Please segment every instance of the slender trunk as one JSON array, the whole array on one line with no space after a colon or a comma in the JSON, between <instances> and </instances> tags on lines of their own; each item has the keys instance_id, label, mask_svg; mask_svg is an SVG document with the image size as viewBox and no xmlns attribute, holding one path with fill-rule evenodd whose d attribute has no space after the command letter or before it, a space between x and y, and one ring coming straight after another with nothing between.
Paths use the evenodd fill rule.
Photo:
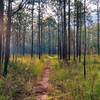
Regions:
<instances>
[{"instance_id":1,"label":"slender trunk","mask_svg":"<svg viewBox=\"0 0 100 100\"><path fill-rule=\"evenodd\" d=\"M33 0L32 5L32 34L31 47L31 57L33 57L33 39L34 41L33 36L33 17L34 5L34 0Z\"/></svg>"},{"instance_id":2,"label":"slender trunk","mask_svg":"<svg viewBox=\"0 0 100 100\"><path fill-rule=\"evenodd\" d=\"M60 41L61 43L60 38L60 16L59 16L60 4L59 5L59 6L57 10L57 14L58 22L58 58L61 59L61 56L60 53L61 55L60 51L61 53L60 49L61 51L60 46L61 45ZM58 1L58 3L59 3L59 2Z\"/></svg>"},{"instance_id":3,"label":"slender trunk","mask_svg":"<svg viewBox=\"0 0 100 100\"><path fill-rule=\"evenodd\" d=\"M3 0L0 0L0 63L1 65L2 53L2 40L3 28L3 18L4 8L4 4Z\"/></svg>"},{"instance_id":4,"label":"slender trunk","mask_svg":"<svg viewBox=\"0 0 100 100\"><path fill-rule=\"evenodd\" d=\"M19 52L19 58L21 55L21 32L22 28L21 23L21 14L19 12L19 17L18 18L19 22L18 27L19 25L18 32L18 40L19 48L18 46Z\"/></svg>"},{"instance_id":5,"label":"slender trunk","mask_svg":"<svg viewBox=\"0 0 100 100\"><path fill-rule=\"evenodd\" d=\"M84 79L86 79L86 0L84 0L84 32L85 36L84 41Z\"/></svg>"},{"instance_id":6,"label":"slender trunk","mask_svg":"<svg viewBox=\"0 0 100 100\"><path fill-rule=\"evenodd\" d=\"M79 62L81 62L81 34L82 28L81 30L82 26L82 22L81 19L82 21L81 16L82 18L81 14L82 12L81 11L81 6L80 8L80 32L79 45Z\"/></svg>"},{"instance_id":7,"label":"slender trunk","mask_svg":"<svg viewBox=\"0 0 100 100\"><path fill-rule=\"evenodd\" d=\"M70 0L68 2L68 44L69 42L68 46L69 50L68 51L68 56L70 61Z\"/></svg>"},{"instance_id":8,"label":"slender trunk","mask_svg":"<svg viewBox=\"0 0 100 100\"><path fill-rule=\"evenodd\" d=\"M48 34L49 38L48 40L49 48L48 46L49 50L49 55L51 55L51 31L49 23L48 24Z\"/></svg>"},{"instance_id":9,"label":"slender trunk","mask_svg":"<svg viewBox=\"0 0 100 100\"><path fill-rule=\"evenodd\" d=\"M66 0L63 0L64 6L63 4L64 16L64 31L63 29L64 33L63 38L64 39L63 42L63 59L65 60L67 57L67 37L66 24Z\"/></svg>"},{"instance_id":10,"label":"slender trunk","mask_svg":"<svg viewBox=\"0 0 100 100\"><path fill-rule=\"evenodd\" d=\"M41 57L41 43L40 45L41 39L40 40L41 35L41 31L40 20L40 0L39 1L39 6L38 15L39 13L38 20L38 50L39 60Z\"/></svg>"},{"instance_id":11,"label":"slender trunk","mask_svg":"<svg viewBox=\"0 0 100 100\"><path fill-rule=\"evenodd\" d=\"M26 31L26 27L24 26L23 38L23 57L25 54L25 39Z\"/></svg>"},{"instance_id":12,"label":"slender trunk","mask_svg":"<svg viewBox=\"0 0 100 100\"><path fill-rule=\"evenodd\" d=\"M3 33L2 36L2 65L4 61L4 59L5 47L5 33Z\"/></svg>"},{"instance_id":13,"label":"slender trunk","mask_svg":"<svg viewBox=\"0 0 100 100\"><path fill-rule=\"evenodd\" d=\"M16 35L12 36L12 40L13 52L13 61L15 61L14 57L15 59L15 36Z\"/></svg>"},{"instance_id":14,"label":"slender trunk","mask_svg":"<svg viewBox=\"0 0 100 100\"><path fill-rule=\"evenodd\" d=\"M97 5L97 25L98 23L97 28L97 45L98 51L98 55L100 55L100 45L99 42L100 44L99 35L100 34L99 31L100 33L99 26L99 0L98 0Z\"/></svg>"},{"instance_id":15,"label":"slender trunk","mask_svg":"<svg viewBox=\"0 0 100 100\"><path fill-rule=\"evenodd\" d=\"M19 42L18 37L18 33L19 27L17 22L17 26L16 39L16 60L17 62L18 50L19 46L18 48L19 45L18 40ZM17 21L18 19L18 12L17 14Z\"/></svg>"},{"instance_id":16,"label":"slender trunk","mask_svg":"<svg viewBox=\"0 0 100 100\"><path fill-rule=\"evenodd\" d=\"M76 23L75 18L76 20L75 11L75 7L76 9L75 4L76 1L74 0L74 39L73 43L74 55L74 60L75 62L75 57L76 45L76 41L75 43L76 39L75 36L76 38L75 34L76 36L76 29L75 24L76 26L75 21Z\"/></svg>"},{"instance_id":17,"label":"slender trunk","mask_svg":"<svg viewBox=\"0 0 100 100\"><path fill-rule=\"evenodd\" d=\"M64 21L63 14L63 6L62 2L60 2L61 10L61 59L64 59L64 55L63 57L64 51L64 39L63 41L64 37L63 39L64 35L64 29L63 31L64 27L64 23L63 25Z\"/></svg>"},{"instance_id":18,"label":"slender trunk","mask_svg":"<svg viewBox=\"0 0 100 100\"><path fill-rule=\"evenodd\" d=\"M76 8L77 6L77 27L76 40L76 47L77 51L76 49L77 57L79 56L79 13L78 2Z\"/></svg>"},{"instance_id":19,"label":"slender trunk","mask_svg":"<svg viewBox=\"0 0 100 100\"><path fill-rule=\"evenodd\" d=\"M60 30L59 23L59 13L58 15L58 57L60 60L60 33L59 28Z\"/></svg>"},{"instance_id":20,"label":"slender trunk","mask_svg":"<svg viewBox=\"0 0 100 100\"><path fill-rule=\"evenodd\" d=\"M7 15L8 21L7 19L7 24L6 37L6 46L5 53L5 57L4 70L3 75L6 76L7 74L7 70L9 61L10 51L10 40L11 26L11 0L8 0L8 8Z\"/></svg>"},{"instance_id":21,"label":"slender trunk","mask_svg":"<svg viewBox=\"0 0 100 100\"><path fill-rule=\"evenodd\" d=\"M43 47L42 49L43 45L43 26L42 22L43 18L43 13L41 11L41 18L40 25L41 23L40 27L41 33L41 38L40 36L41 40L41 57L43 53Z\"/></svg>"}]
</instances>

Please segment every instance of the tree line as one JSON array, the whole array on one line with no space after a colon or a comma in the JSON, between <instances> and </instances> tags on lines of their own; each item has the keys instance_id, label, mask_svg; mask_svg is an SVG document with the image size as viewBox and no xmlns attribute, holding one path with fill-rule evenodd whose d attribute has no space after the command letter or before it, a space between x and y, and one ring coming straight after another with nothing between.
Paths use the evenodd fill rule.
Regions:
<instances>
[{"instance_id":1,"label":"tree line","mask_svg":"<svg viewBox=\"0 0 100 100\"><path fill-rule=\"evenodd\" d=\"M95 50L92 52L100 55L100 24L99 26L100 18L100 13L99 0L95 0L97 2L91 1L97 8L90 12L87 6L87 0L72 0L74 1L68 0L22 0L17 6L13 4L16 3L16 0L0 0L0 63L4 65L3 75L6 76L9 62L10 55L13 56L13 59L17 59L17 56L28 54L32 57L33 57L33 55L37 54L39 58L40 59L43 54L48 54L52 56L52 55L56 54L58 55L58 59L62 59L65 63L67 63L73 58L74 62L76 60L80 62L82 61L82 57L84 58L83 62L84 68L84 77L86 80L86 55L90 55L91 49ZM97 21L96 19L94 24L92 17L91 19L91 13L94 12L97 17ZM52 10L50 15L47 14L49 8ZM91 33L91 29L95 31Z\"/></svg>"}]
</instances>

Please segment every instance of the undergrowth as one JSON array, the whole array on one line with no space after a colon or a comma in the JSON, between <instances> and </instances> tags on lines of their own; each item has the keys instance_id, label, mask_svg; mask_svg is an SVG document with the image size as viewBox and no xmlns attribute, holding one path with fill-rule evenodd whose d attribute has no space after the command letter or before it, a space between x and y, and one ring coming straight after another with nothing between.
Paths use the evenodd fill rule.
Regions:
<instances>
[{"instance_id":1,"label":"undergrowth","mask_svg":"<svg viewBox=\"0 0 100 100\"><path fill-rule=\"evenodd\" d=\"M15 61L11 59L9 65L8 70L8 74L6 78L4 78L0 79L0 100L34 100L35 96L34 91L34 87L36 83L36 79L37 80L42 77L41 76L43 71L43 69L45 62L42 57L40 60L36 57L31 58L26 56L27 57L17 57L17 60Z\"/></svg>"},{"instance_id":2,"label":"undergrowth","mask_svg":"<svg viewBox=\"0 0 100 100\"><path fill-rule=\"evenodd\" d=\"M84 77L83 62L83 58L81 63L77 62L79 61L73 61L73 59L66 64L61 61L56 62L55 61L57 61L57 59L53 62L55 62L52 66L53 72L52 77L51 75L50 81L53 87L52 88L52 92L49 94L51 99L51 96L54 100L58 99L56 100L100 100L100 60L99 62L100 58L100 57L96 56L91 56L89 60L88 60L87 61L86 70L87 68L87 78L85 81ZM87 56L87 60L88 58Z\"/></svg>"},{"instance_id":3,"label":"undergrowth","mask_svg":"<svg viewBox=\"0 0 100 100\"><path fill-rule=\"evenodd\" d=\"M51 63L51 67L52 73L50 79L51 87L51 91L50 89L48 100L100 100L100 57L99 57L95 55L91 56L87 56L86 69L87 73L86 77L87 77L85 81L84 77L83 62L83 56L80 64L77 60L75 61L74 62L73 57L71 57L71 60L66 63L63 62L63 60L58 60L58 58L55 54L54 56L43 55L40 60L35 56L32 58L28 56L22 57L17 57L17 59L12 59L12 57L11 57L8 69L8 74L6 78L0 78L0 100L35 100L34 87L36 83L37 80L40 79L43 72L44 67L46 62L50 61ZM2 66L0 69L2 70Z\"/></svg>"}]
</instances>

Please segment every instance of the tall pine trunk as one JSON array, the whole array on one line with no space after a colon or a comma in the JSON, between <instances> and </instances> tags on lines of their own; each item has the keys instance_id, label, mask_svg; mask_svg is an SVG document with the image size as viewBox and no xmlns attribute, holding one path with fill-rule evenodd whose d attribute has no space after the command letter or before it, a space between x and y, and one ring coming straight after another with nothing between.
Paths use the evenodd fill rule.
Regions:
<instances>
[{"instance_id":1,"label":"tall pine trunk","mask_svg":"<svg viewBox=\"0 0 100 100\"><path fill-rule=\"evenodd\" d=\"M84 0L84 35L85 33L84 40L84 79L86 79L86 0Z\"/></svg>"},{"instance_id":2,"label":"tall pine trunk","mask_svg":"<svg viewBox=\"0 0 100 100\"><path fill-rule=\"evenodd\" d=\"M70 0L68 0L68 44L69 42L68 46L68 50L69 48L68 53L68 58L70 61L70 50L71 52L70 45L71 45L70 42Z\"/></svg>"},{"instance_id":3,"label":"tall pine trunk","mask_svg":"<svg viewBox=\"0 0 100 100\"><path fill-rule=\"evenodd\" d=\"M79 54L79 9L78 2L77 0L76 4L77 16L76 14L77 18L77 26L76 39L76 54L78 58Z\"/></svg>"},{"instance_id":4,"label":"tall pine trunk","mask_svg":"<svg viewBox=\"0 0 100 100\"><path fill-rule=\"evenodd\" d=\"M99 7L99 0L98 0L97 5L97 45L98 51L98 55L100 55L100 42L99 38L100 34L99 36L100 33L99 24L99 16L100 18L99 12L100 14Z\"/></svg>"},{"instance_id":5,"label":"tall pine trunk","mask_svg":"<svg viewBox=\"0 0 100 100\"><path fill-rule=\"evenodd\" d=\"M38 5L39 5L38 14L38 55L40 60L41 56L41 42L40 44L41 40L40 38L41 36L41 32L40 19L41 21L40 16L40 11L41 13L40 8L40 0L39 0Z\"/></svg>"},{"instance_id":6,"label":"tall pine trunk","mask_svg":"<svg viewBox=\"0 0 100 100\"><path fill-rule=\"evenodd\" d=\"M4 4L3 0L0 0L0 63L1 65L2 55L2 41L3 29L3 18L4 8Z\"/></svg>"},{"instance_id":7,"label":"tall pine trunk","mask_svg":"<svg viewBox=\"0 0 100 100\"><path fill-rule=\"evenodd\" d=\"M66 24L66 0L63 0L63 6L64 18L64 23L63 21L64 25L63 29L64 27L63 32L64 32L63 39L63 59L66 60L67 56L67 37Z\"/></svg>"},{"instance_id":8,"label":"tall pine trunk","mask_svg":"<svg viewBox=\"0 0 100 100\"><path fill-rule=\"evenodd\" d=\"M23 37L23 57L25 54L25 44L26 40L25 42L26 38L25 40L26 34L26 26L24 24L24 28Z\"/></svg>"},{"instance_id":9,"label":"tall pine trunk","mask_svg":"<svg viewBox=\"0 0 100 100\"><path fill-rule=\"evenodd\" d=\"M10 40L11 26L11 1L13 0L8 0L8 6L7 17L8 21L7 19L7 24L6 37L6 42L5 55L5 59L4 68L3 75L6 76L7 74L7 70L9 62L10 50Z\"/></svg>"},{"instance_id":10,"label":"tall pine trunk","mask_svg":"<svg viewBox=\"0 0 100 100\"><path fill-rule=\"evenodd\" d=\"M76 0L74 0L74 36L73 47L74 51L73 49L74 55L74 60L75 62L75 57L76 55L75 56L76 52L76 25L75 27L76 23L76 17L75 13L76 5L75 7Z\"/></svg>"},{"instance_id":11,"label":"tall pine trunk","mask_svg":"<svg viewBox=\"0 0 100 100\"><path fill-rule=\"evenodd\" d=\"M79 38L79 62L81 62L81 37L82 25L82 17L81 19L82 15L81 13L82 13L81 9L82 10L80 5L80 25Z\"/></svg>"},{"instance_id":12,"label":"tall pine trunk","mask_svg":"<svg viewBox=\"0 0 100 100\"><path fill-rule=\"evenodd\" d=\"M33 18L34 6L34 0L33 0L32 5L32 35L31 39L32 37L31 42L31 57L33 57L33 39L34 41L33 36Z\"/></svg>"}]
</instances>

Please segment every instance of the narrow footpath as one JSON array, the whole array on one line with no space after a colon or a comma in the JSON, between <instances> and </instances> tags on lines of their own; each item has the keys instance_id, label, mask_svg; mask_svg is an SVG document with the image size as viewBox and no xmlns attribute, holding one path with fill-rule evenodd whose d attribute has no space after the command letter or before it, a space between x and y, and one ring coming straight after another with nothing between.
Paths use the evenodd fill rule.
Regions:
<instances>
[{"instance_id":1,"label":"narrow footpath","mask_svg":"<svg viewBox=\"0 0 100 100\"><path fill-rule=\"evenodd\" d=\"M48 95L49 85L50 87L49 79L51 72L51 67L50 69L51 63L49 60L45 65L43 73L42 78L41 80L37 82L37 84L35 88L36 100L48 100Z\"/></svg>"}]
</instances>

